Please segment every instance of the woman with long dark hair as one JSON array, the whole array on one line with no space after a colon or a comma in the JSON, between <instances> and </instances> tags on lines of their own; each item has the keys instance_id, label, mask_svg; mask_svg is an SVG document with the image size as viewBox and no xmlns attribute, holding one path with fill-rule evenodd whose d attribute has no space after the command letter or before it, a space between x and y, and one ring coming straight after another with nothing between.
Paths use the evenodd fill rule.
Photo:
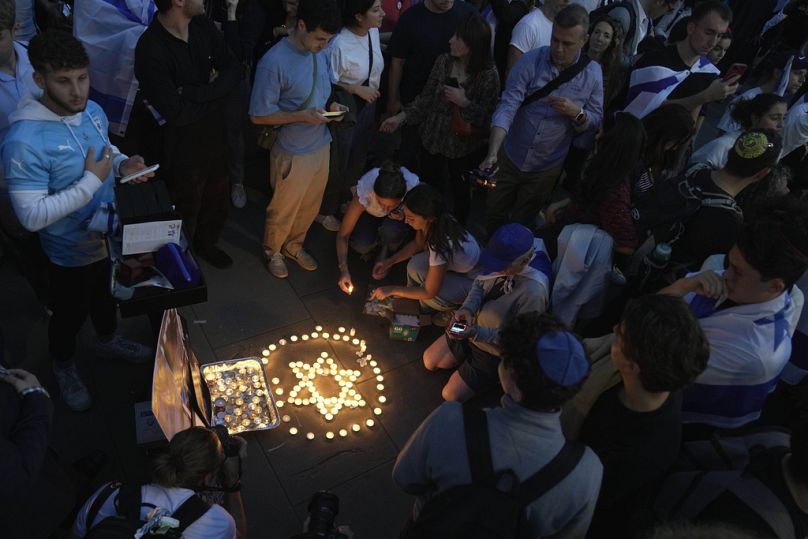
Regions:
<instances>
[{"instance_id":1,"label":"woman with long dark hair","mask_svg":"<svg viewBox=\"0 0 808 539\"><path fill-rule=\"evenodd\" d=\"M464 173L475 168L484 157L490 122L499 94L499 78L491 56L490 45L491 37L489 24L478 14L471 14L461 22L449 42L450 52L439 56L435 62L427 82L419 96L398 114L384 121L380 129L384 132L393 132L405 123L419 124L422 143L420 178L441 190L444 183L444 168L448 166L450 183L454 202L454 212L461 224L466 222L470 204L470 187L464 179Z\"/></svg>"},{"instance_id":2,"label":"woman with long dark hair","mask_svg":"<svg viewBox=\"0 0 808 539\"><path fill-rule=\"evenodd\" d=\"M603 74L604 98L604 103L609 104L618 95L626 81L625 73L628 68L628 63L623 53L623 44L624 38L622 25L609 17L602 17L594 22L586 48L586 52L589 57L601 65Z\"/></svg>"},{"instance_id":3,"label":"woman with long dark hair","mask_svg":"<svg viewBox=\"0 0 808 539\"><path fill-rule=\"evenodd\" d=\"M373 298L384 299L391 296L419 300L423 310L444 312L453 310L462 304L472 285L481 249L476 240L455 218L448 210L440 193L430 185L420 184L412 189L404 198L403 210L405 222L416 231L415 239L389 258L376 263L373 269L373 278L382 279L394 264L410 259L407 268L407 286L381 286L374 291Z\"/></svg>"}]
</instances>

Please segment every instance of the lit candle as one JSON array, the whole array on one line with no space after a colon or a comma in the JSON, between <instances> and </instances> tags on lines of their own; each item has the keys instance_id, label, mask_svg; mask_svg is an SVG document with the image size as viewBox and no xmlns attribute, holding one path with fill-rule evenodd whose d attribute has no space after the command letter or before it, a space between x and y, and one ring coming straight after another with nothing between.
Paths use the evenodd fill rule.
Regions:
<instances>
[{"instance_id":1,"label":"lit candle","mask_svg":"<svg viewBox=\"0 0 808 539\"><path fill-rule=\"evenodd\" d=\"M320 353L320 357L323 358L328 358L328 352L324 351Z\"/></svg>"},{"instance_id":2,"label":"lit candle","mask_svg":"<svg viewBox=\"0 0 808 539\"><path fill-rule=\"evenodd\" d=\"M356 332L354 328L351 328L349 332L350 336L355 336Z\"/></svg>"},{"instance_id":3,"label":"lit candle","mask_svg":"<svg viewBox=\"0 0 808 539\"><path fill-rule=\"evenodd\" d=\"M295 435L298 433L298 429L295 427L291 427L289 430L290 435Z\"/></svg>"},{"instance_id":4,"label":"lit candle","mask_svg":"<svg viewBox=\"0 0 808 539\"><path fill-rule=\"evenodd\" d=\"M280 382L279 378L275 377L273 377L271 381L273 385L276 385L280 383Z\"/></svg>"},{"instance_id":5,"label":"lit candle","mask_svg":"<svg viewBox=\"0 0 808 539\"><path fill-rule=\"evenodd\" d=\"M375 375L381 374L381 369L377 367L375 367L374 369L373 367L373 371Z\"/></svg>"},{"instance_id":6,"label":"lit candle","mask_svg":"<svg viewBox=\"0 0 808 539\"><path fill-rule=\"evenodd\" d=\"M378 399L379 402L382 403L386 403L387 398L383 395L380 395Z\"/></svg>"},{"instance_id":7,"label":"lit candle","mask_svg":"<svg viewBox=\"0 0 808 539\"><path fill-rule=\"evenodd\" d=\"M354 432L356 432L360 431L361 428L359 424L353 424L352 427L351 427Z\"/></svg>"},{"instance_id":8,"label":"lit candle","mask_svg":"<svg viewBox=\"0 0 808 539\"><path fill-rule=\"evenodd\" d=\"M296 368L296 363L294 362L290 362L288 365L291 370L292 368L293 372Z\"/></svg>"},{"instance_id":9,"label":"lit candle","mask_svg":"<svg viewBox=\"0 0 808 539\"><path fill-rule=\"evenodd\" d=\"M317 339L319 337L319 333L317 332L312 332L311 334L311 338L313 339Z\"/></svg>"},{"instance_id":10,"label":"lit candle","mask_svg":"<svg viewBox=\"0 0 808 539\"><path fill-rule=\"evenodd\" d=\"M288 423L290 420L291 419L289 415L284 415L282 416L282 420L284 423Z\"/></svg>"},{"instance_id":11,"label":"lit candle","mask_svg":"<svg viewBox=\"0 0 808 539\"><path fill-rule=\"evenodd\" d=\"M367 427L372 428L375 424L374 420L372 419L367 419L365 423L366 423Z\"/></svg>"},{"instance_id":12,"label":"lit candle","mask_svg":"<svg viewBox=\"0 0 808 539\"><path fill-rule=\"evenodd\" d=\"M298 337L296 335L292 335L290 338L290 339L292 342L296 342L298 341Z\"/></svg>"},{"instance_id":13,"label":"lit candle","mask_svg":"<svg viewBox=\"0 0 808 539\"><path fill-rule=\"evenodd\" d=\"M385 378L381 375L378 375L376 378L377 381L382 382L384 379Z\"/></svg>"},{"instance_id":14,"label":"lit candle","mask_svg":"<svg viewBox=\"0 0 808 539\"><path fill-rule=\"evenodd\" d=\"M354 289L353 285L349 285L348 288L348 294L351 295Z\"/></svg>"},{"instance_id":15,"label":"lit candle","mask_svg":"<svg viewBox=\"0 0 808 539\"><path fill-rule=\"evenodd\" d=\"M324 328L320 325L317 325L315 328L316 331L321 332L323 329Z\"/></svg>"},{"instance_id":16,"label":"lit candle","mask_svg":"<svg viewBox=\"0 0 808 539\"><path fill-rule=\"evenodd\" d=\"M286 339L281 339L280 338L279 343L281 346L285 346L287 343Z\"/></svg>"},{"instance_id":17,"label":"lit candle","mask_svg":"<svg viewBox=\"0 0 808 539\"><path fill-rule=\"evenodd\" d=\"M343 327L339 327L338 329L339 333L343 333L347 330Z\"/></svg>"},{"instance_id":18,"label":"lit candle","mask_svg":"<svg viewBox=\"0 0 808 539\"><path fill-rule=\"evenodd\" d=\"M278 401L277 400L276 405L278 408L282 408L284 405L284 401Z\"/></svg>"},{"instance_id":19,"label":"lit candle","mask_svg":"<svg viewBox=\"0 0 808 539\"><path fill-rule=\"evenodd\" d=\"M315 437L315 436L313 432L309 432L306 434L306 438L309 440L313 440Z\"/></svg>"},{"instance_id":20,"label":"lit candle","mask_svg":"<svg viewBox=\"0 0 808 539\"><path fill-rule=\"evenodd\" d=\"M322 335L323 339L327 340L329 338L330 334L327 332L323 332Z\"/></svg>"},{"instance_id":21,"label":"lit candle","mask_svg":"<svg viewBox=\"0 0 808 539\"><path fill-rule=\"evenodd\" d=\"M342 339L344 342L348 342L350 339L351 338L347 335L343 335Z\"/></svg>"},{"instance_id":22,"label":"lit candle","mask_svg":"<svg viewBox=\"0 0 808 539\"><path fill-rule=\"evenodd\" d=\"M283 388L279 387L275 391L277 395L283 395L284 391Z\"/></svg>"},{"instance_id":23,"label":"lit candle","mask_svg":"<svg viewBox=\"0 0 808 539\"><path fill-rule=\"evenodd\" d=\"M309 335L307 334L305 334L301 336L302 341L306 341L309 340Z\"/></svg>"},{"instance_id":24,"label":"lit candle","mask_svg":"<svg viewBox=\"0 0 808 539\"><path fill-rule=\"evenodd\" d=\"M348 432L346 429L340 429L339 433L340 437L344 437L343 438L347 436Z\"/></svg>"},{"instance_id":25,"label":"lit candle","mask_svg":"<svg viewBox=\"0 0 808 539\"><path fill-rule=\"evenodd\" d=\"M359 343L359 339L355 338L352 339L352 344L354 345L358 345Z\"/></svg>"},{"instance_id":26,"label":"lit candle","mask_svg":"<svg viewBox=\"0 0 808 539\"><path fill-rule=\"evenodd\" d=\"M377 384L376 388L380 391L384 390L384 385L382 384Z\"/></svg>"},{"instance_id":27,"label":"lit candle","mask_svg":"<svg viewBox=\"0 0 808 539\"><path fill-rule=\"evenodd\" d=\"M268 363L268 358L262 357L261 360L262 364L267 365Z\"/></svg>"},{"instance_id":28,"label":"lit candle","mask_svg":"<svg viewBox=\"0 0 808 539\"><path fill-rule=\"evenodd\" d=\"M332 440L334 437L335 436L333 432L329 431L325 433L327 434L325 435L328 440Z\"/></svg>"},{"instance_id":29,"label":"lit candle","mask_svg":"<svg viewBox=\"0 0 808 539\"><path fill-rule=\"evenodd\" d=\"M329 422L333 420L333 416L332 413L326 413L325 416L325 420Z\"/></svg>"},{"instance_id":30,"label":"lit candle","mask_svg":"<svg viewBox=\"0 0 808 539\"><path fill-rule=\"evenodd\" d=\"M381 415L382 411L382 409L377 407L378 408L374 408L373 413L376 415Z\"/></svg>"},{"instance_id":31,"label":"lit candle","mask_svg":"<svg viewBox=\"0 0 808 539\"><path fill-rule=\"evenodd\" d=\"M262 354L264 357L268 357L270 355L270 351L268 349L264 349L262 352Z\"/></svg>"},{"instance_id":32,"label":"lit candle","mask_svg":"<svg viewBox=\"0 0 808 539\"><path fill-rule=\"evenodd\" d=\"M270 344L268 348L271 351L275 351L277 348L278 347L274 344Z\"/></svg>"}]
</instances>

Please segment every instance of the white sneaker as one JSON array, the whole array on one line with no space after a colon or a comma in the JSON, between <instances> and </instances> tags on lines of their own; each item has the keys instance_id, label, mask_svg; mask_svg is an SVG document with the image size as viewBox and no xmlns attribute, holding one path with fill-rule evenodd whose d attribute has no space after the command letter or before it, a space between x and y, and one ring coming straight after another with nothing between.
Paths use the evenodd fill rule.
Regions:
<instances>
[{"instance_id":1,"label":"white sneaker","mask_svg":"<svg viewBox=\"0 0 808 539\"><path fill-rule=\"evenodd\" d=\"M97 340L94 346L94 352L97 357L123 360L135 364L140 364L150 362L154 355L150 348L135 342L126 339L115 334L110 340L105 342Z\"/></svg>"},{"instance_id":2,"label":"white sneaker","mask_svg":"<svg viewBox=\"0 0 808 539\"><path fill-rule=\"evenodd\" d=\"M53 371L56 377L62 399L71 410L78 412L87 410L92 405L92 400L88 390L76 368L75 364L71 362L67 365L63 367L59 367L55 362L53 366Z\"/></svg>"},{"instance_id":3,"label":"white sneaker","mask_svg":"<svg viewBox=\"0 0 808 539\"><path fill-rule=\"evenodd\" d=\"M244 186L240 183L234 183L231 188L231 199L232 205L236 208L242 208L246 206L247 198Z\"/></svg>"},{"instance_id":4,"label":"white sneaker","mask_svg":"<svg viewBox=\"0 0 808 539\"><path fill-rule=\"evenodd\" d=\"M272 275L278 278L284 278L288 277L288 270L284 260L284 255L278 252L271 255L267 261L267 265L268 269Z\"/></svg>"},{"instance_id":5,"label":"white sneaker","mask_svg":"<svg viewBox=\"0 0 808 539\"><path fill-rule=\"evenodd\" d=\"M321 224L326 230L330 231L335 232L339 231L341 225L341 221L332 215L318 215L315 219L315 221Z\"/></svg>"}]
</instances>

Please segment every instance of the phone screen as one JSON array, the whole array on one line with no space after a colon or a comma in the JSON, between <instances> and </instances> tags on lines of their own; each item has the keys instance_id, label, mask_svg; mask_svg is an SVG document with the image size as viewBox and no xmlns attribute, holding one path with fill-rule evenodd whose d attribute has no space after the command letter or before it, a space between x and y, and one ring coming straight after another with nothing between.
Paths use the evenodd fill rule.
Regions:
<instances>
[{"instance_id":1,"label":"phone screen","mask_svg":"<svg viewBox=\"0 0 808 539\"><path fill-rule=\"evenodd\" d=\"M463 333L466 329L466 325L461 323L454 323L450 328L450 332L455 333Z\"/></svg>"}]
</instances>

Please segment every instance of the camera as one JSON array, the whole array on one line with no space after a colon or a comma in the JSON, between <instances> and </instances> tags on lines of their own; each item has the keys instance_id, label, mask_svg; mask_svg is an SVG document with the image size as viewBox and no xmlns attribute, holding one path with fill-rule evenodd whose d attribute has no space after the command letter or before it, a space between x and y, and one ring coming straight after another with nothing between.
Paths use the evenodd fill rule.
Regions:
<instances>
[{"instance_id":1,"label":"camera","mask_svg":"<svg viewBox=\"0 0 808 539\"><path fill-rule=\"evenodd\" d=\"M492 189L496 187L496 181L495 176L498 171L498 167L482 170L476 169L468 171L464 174L464 179L470 183L489 189Z\"/></svg>"},{"instance_id":2,"label":"camera","mask_svg":"<svg viewBox=\"0 0 808 539\"><path fill-rule=\"evenodd\" d=\"M222 446L223 451L226 458L235 457L239 455L240 445L238 441L234 437L230 435L227 429L224 425L216 425L209 427L218 437Z\"/></svg>"},{"instance_id":3,"label":"camera","mask_svg":"<svg viewBox=\"0 0 808 539\"><path fill-rule=\"evenodd\" d=\"M325 491L319 491L314 494L308 506L309 516L308 531L302 534L294 536L294 539L313 539L317 538L334 539L347 539L347 536L336 529L334 522L339 510L339 499L335 494Z\"/></svg>"}]
</instances>

